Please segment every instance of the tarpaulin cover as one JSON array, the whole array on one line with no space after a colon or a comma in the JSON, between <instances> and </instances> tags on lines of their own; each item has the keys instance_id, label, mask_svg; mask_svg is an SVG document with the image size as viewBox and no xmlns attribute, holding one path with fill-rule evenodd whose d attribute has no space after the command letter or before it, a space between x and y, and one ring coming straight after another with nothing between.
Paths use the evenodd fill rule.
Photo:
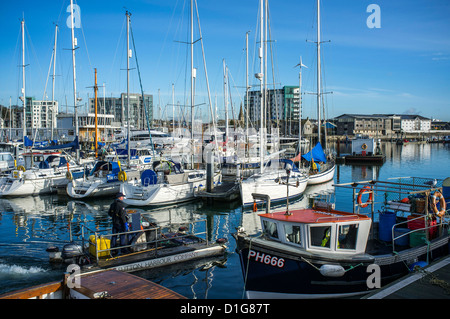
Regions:
<instances>
[{"instance_id":1,"label":"tarpaulin cover","mask_svg":"<svg viewBox=\"0 0 450 319\"><path fill-rule=\"evenodd\" d=\"M315 162L322 162L326 163L327 162L325 154L322 147L320 143L317 143L315 147L309 152L303 155L302 157L307 160L310 161L311 161L311 157L313 158Z\"/></svg>"}]
</instances>

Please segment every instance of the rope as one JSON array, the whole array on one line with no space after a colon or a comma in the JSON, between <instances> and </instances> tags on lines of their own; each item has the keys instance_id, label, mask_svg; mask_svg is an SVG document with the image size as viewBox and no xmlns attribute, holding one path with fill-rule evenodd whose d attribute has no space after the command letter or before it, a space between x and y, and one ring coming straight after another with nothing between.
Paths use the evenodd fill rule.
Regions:
<instances>
[{"instance_id":1,"label":"rope","mask_svg":"<svg viewBox=\"0 0 450 319\"><path fill-rule=\"evenodd\" d=\"M450 283L442 279L438 279L438 275L436 275L427 271L419 266L414 266L414 271L422 274L423 275L421 279L420 279L422 283L429 283L433 285L435 285L443 289L444 289L445 294L450 294Z\"/></svg>"},{"instance_id":2,"label":"rope","mask_svg":"<svg viewBox=\"0 0 450 319\"><path fill-rule=\"evenodd\" d=\"M242 299L244 299L245 290L248 276L248 271L250 260L250 253L248 253L247 258L247 264L245 274L243 291L242 295ZM261 234L256 237L251 237L249 241L248 251L250 252L251 246L253 239L259 238L263 236L263 234Z\"/></svg>"}]
</instances>

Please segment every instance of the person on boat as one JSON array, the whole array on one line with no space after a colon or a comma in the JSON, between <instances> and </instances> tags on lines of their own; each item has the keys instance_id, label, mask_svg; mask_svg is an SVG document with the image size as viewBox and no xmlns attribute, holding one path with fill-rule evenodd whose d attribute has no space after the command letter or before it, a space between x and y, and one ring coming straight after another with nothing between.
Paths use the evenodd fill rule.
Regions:
<instances>
[{"instance_id":1,"label":"person on boat","mask_svg":"<svg viewBox=\"0 0 450 319\"><path fill-rule=\"evenodd\" d=\"M128 231L127 213L125 209L126 205L123 201L124 197L123 193L119 192L116 196L114 202L110 206L108 213L109 216L112 217L112 224L113 222L112 232L113 234L122 233ZM124 246L127 245L127 236L128 235L124 234L119 235L120 241L120 246ZM116 246L117 235L113 235L111 238L111 248L115 248ZM113 250L112 253L116 252L117 254L117 250ZM121 251L124 252L124 250Z\"/></svg>"}]
</instances>

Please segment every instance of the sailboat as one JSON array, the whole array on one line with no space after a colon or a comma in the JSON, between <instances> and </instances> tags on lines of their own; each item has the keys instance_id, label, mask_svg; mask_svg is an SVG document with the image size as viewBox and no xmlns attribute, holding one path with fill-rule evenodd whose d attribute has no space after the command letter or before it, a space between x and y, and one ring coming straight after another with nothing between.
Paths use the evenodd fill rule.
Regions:
<instances>
[{"instance_id":1,"label":"sailboat","mask_svg":"<svg viewBox=\"0 0 450 319\"><path fill-rule=\"evenodd\" d=\"M7 196L22 196L43 194L56 192L56 187L67 184L69 177L78 177L83 174L83 167L78 165L68 156L61 154L61 152L47 152L44 150L50 148L43 148L38 151L32 151L20 154L24 159L24 165L15 166L14 170L0 179L0 197ZM27 142L32 142L26 135L26 122L25 111L26 107L25 86L25 45L24 27L25 21L21 20L22 38L22 59L23 77L22 98L24 108L23 127L23 142L25 147ZM52 150L67 148L73 148L78 149L78 139L72 144L52 147Z\"/></svg>"},{"instance_id":2,"label":"sailboat","mask_svg":"<svg viewBox=\"0 0 450 319\"><path fill-rule=\"evenodd\" d=\"M298 169L291 160L279 160L278 162L274 159L266 163L264 158L266 149L265 132L264 124L265 88L263 88L264 71L264 63L263 54L265 45L263 28L264 22L264 0L260 0L260 45L259 49L260 67L260 72L254 76L260 81L261 100L259 141L260 149L260 172L242 181L240 185L242 204L245 208L252 205L258 201L253 199L252 193L256 193L264 195L269 195L272 202L283 202L300 197L306 188L308 181L308 177ZM271 172L268 169L269 165L274 166L281 164L279 167ZM269 10L266 6L266 12ZM266 16L266 24L267 22L267 14Z\"/></svg>"},{"instance_id":3,"label":"sailboat","mask_svg":"<svg viewBox=\"0 0 450 319\"><path fill-rule=\"evenodd\" d=\"M311 151L301 157L310 162L309 178L308 185L313 185L323 183L329 181L334 178L335 168L335 161L331 155L326 155L322 147L321 142L322 137L321 132L321 97L324 93L321 93L321 67L320 52L321 48L320 29L320 0L318 0L317 3L317 94L317 105L318 127L318 140L316 146ZM326 133L324 140L326 146ZM324 128L326 131L326 122Z\"/></svg>"},{"instance_id":4,"label":"sailboat","mask_svg":"<svg viewBox=\"0 0 450 319\"><path fill-rule=\"evenodd\" d=\"M120 190L125 196L123 202L128 205L133 206L160 206L174 204L194 200L196 191L205 187L207 182L206 170L183 170L182 166L178 163L170 160L153 161L153 168L142 172L140 179L125 183L120 183ZM221 173L217 171L214 175L214 183L217 184L221 181Z\"/></svg>"},{"instance_id":5,"label":"sailboat","mask_svg":"<svg viewBox=\"0 0 450 319\"><path fill-rule=\"evenodd\" d=\"M191 169L187 170L183 170L181 164L174 161L166 159L154 160L152 169L143 171L140 178L128 183L124 183L120 185L120 190L125 196L124 203L133 206L155 206L172 204L196 199L195 192L206 184L207 175L206 170L194 169L194 152L195 148L194 133L194 86L195 70L193 64L193 46L194 42L193 35L193 24L194 4L193 0L191 0L190 12L191 14L190 26L191 32L191 40L190 42L191 52L191 146L190 161ZM213 178L215 183L221 182L221 172L215 172ZM200 33L200 41L202 38Z\"/></svg>"},{"instance_id":6,"label":"sailboat","mask_svg":"<svg viewBox=\"0 0 450 319\"><path fill-rule=\"evenodd\" d=\"M111 161L97 160L89 174L80 181L73 180L68 184L66 189L67 193L70 197L79 199L82 198L103 196L112 195L118 193L120 188L120 183L139 176L139 171L130 168L130 143L127 143L127 170L123 170L119 160ZM126 14L127 28L127 99L128 117L129 115L129 69L130 71L129 62L131 52L129 48L129 30L130 14L127 10ZM128 118L127 134L128 138L130 135L130 122ZM73 32L73 25L72 27L72 34Z\"/></svg>"}]
</instances>

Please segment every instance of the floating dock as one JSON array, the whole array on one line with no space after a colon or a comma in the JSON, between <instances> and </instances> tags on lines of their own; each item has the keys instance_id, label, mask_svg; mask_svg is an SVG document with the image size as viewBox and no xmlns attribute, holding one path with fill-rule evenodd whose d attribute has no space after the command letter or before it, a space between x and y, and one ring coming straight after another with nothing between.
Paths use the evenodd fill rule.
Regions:
<instances>
[{"instance_id":1,"label":"floating dock","mask_svg":"<svg viewBox=\"0 0 450 319\"><path fill-rule=\"evenodd\" d=\"M195 194L196 197L209 200L222 201L232 201L238 199L240 195L239 183L235 182L223 182L223 183L215 187L209 192L205 190L204 191L200 191Z\"/></svg>"},{"instance_id":2,"label":"floating dock","mask_svg":"<svg viewBox=\"0 0 450 319\"><path fill-rule=\"evenodd\" d=\"M447 257L420 270L413 272L405 277L398 280L364 297L363 299L445 299L450 299L450 257Z\"/></svg>"}]
</instances>

